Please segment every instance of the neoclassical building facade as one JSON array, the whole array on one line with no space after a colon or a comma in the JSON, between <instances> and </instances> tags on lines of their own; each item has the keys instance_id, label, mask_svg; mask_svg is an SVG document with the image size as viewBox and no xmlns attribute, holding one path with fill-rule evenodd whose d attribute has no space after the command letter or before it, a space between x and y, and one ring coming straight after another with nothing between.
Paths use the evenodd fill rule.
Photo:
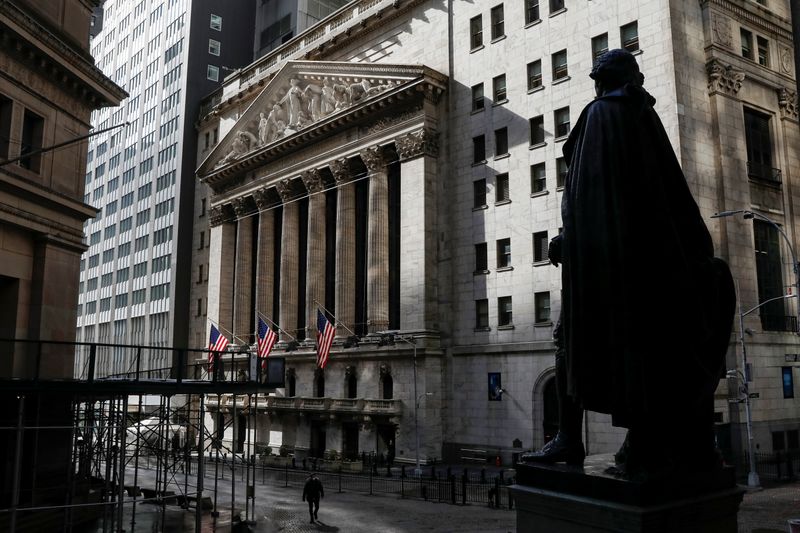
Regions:
<instances>
[{"instance_id":1,"label":"neoclassical building facade","mask_svg":"<svg viewBox=\"0 0 800 533\"><path fill-rule=\"evenodd\" d=\"M560 151L572 125L595 93L588 75L595 57L607 49L623 47L635 54L690 186L713 234L717 253L731 264L744 310L760 304L794 280L787 245L796 243L793 180L798 174L798 126L788 1L684 2L459 2L408 0L355 1L230 77L204 101L197 124L200 138L218 139L198 151L194 262L200 270L192 293L191 334L198 347L208 342L209 323L219 324L236 344L253 344L257 312L282 329L276 352L287 357L287 386L259 403L257 428L249 428L253 442L288 446L298 454L386 452L393 446L397 460L444 458L455 461L500 457L506 463L522 450L541 446L555 431L552 328L560 310L560 271L547 260L547 243L560 229L560 199L566 168ZM761 394L753 403L755 439L763 452L797 447L799 410L793 398L797 375L795 302L788 299L747 315L750 390ZM720 443L734 455L745 447L744 413L736 380L722 379L715 408ZM584 434L590 453L615 452L625 434L602 414L587 414ZM318 307L337 323L337 338L326 369L317 369L313 347ZM771 228L740 217L710 218L725 210L755 211L777 222L787 235L785 244ZM732 338L727 368L744 370L740 345ZM209 419L214 425L234 415L229 398L210 405L224 416ZM654 325L654 335L680 335L680 316L674 324ZM665 361L664 370L680 378L680 369ZM242 436L228 432L224 438L233 446Z\"/></svg>"}]
</instances>

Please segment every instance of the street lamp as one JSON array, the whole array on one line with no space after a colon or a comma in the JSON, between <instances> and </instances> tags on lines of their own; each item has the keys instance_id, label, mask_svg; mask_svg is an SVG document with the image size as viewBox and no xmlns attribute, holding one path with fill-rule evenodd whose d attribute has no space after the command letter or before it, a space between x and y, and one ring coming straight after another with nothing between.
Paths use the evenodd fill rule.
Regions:
<instances>
[{"instance_id":1,"label":"street lamp","mask_svg":"<svg viewBox=\"0 0 800 533\"><path fill-rule=\"evenodd\" d=\"M784 295L768 299L746 311L742 311L738 285L737 282L737 302L739 318L739 337L742 353L742 370L729 370L726 375L730 378L738 378L741 382L739 390L744 393L744 398L740 398L737 403L743 401L745 405L747 434L748 438L748 452L750 469L748 475L748 487L758 487L760 482L755 465L755 453L753 443L752 420L752 414L750 406L750 394L746 376L747 360L745 337L744 317L757 310L764 305L782 299L797 298L797 313L800 313L800 273L798 269L798 264L795 252L790 240L779 224L759 213L748 210L722 211L711 216L714 218L722 218L742 214L744 219L750 219L757 218L770 224L782 235L792 256L793 271L795 275L795 295ZM800 320L796 321L795 334L800 326Z\"/></svg>"},{"instance_id":2,"label":"street lamp","mask_svg":"<svg viewBox=\"0 0 800 533\"><path fill-rule=\"evenodd\" d=\"M793 272L795 276L794 291L794 296L797 302L795 315L797 318L794 330L795 334L800 331L800 301L800 272L798 265L797 257L791 241L781 226L763 214L748 210L733 210L715 213L711 218L723 218L733 216L738 214L742 214L744 219L750 219L757 218L773 226L783 237L792 256L792 262ZM770 301L780 298L774 298ZM760 307L758 306L750 311ZM768 302L763 302L761 305Z\"/></svg>"},{"instance_id":3,"label":"street lamp","mask_svg":"<svg viewBox=\"0 0 800 533\"><path fill-rule=\"evenodd\" d=\"M418 396L417 385L417 344L415 336L407 337L388 332L379 332L380 336L378 346L394 345L395 339L405 342L413 347L413 371L414 393L415 400L414 409L415 434L416 444L416 448L415 452L416 456L416 463L415 474L418 478L421 474L419 454L420 442L419 434L418 415L419 400L424 396L434 394L432 393L424 393Z\"/></svg>"}]
</instances>

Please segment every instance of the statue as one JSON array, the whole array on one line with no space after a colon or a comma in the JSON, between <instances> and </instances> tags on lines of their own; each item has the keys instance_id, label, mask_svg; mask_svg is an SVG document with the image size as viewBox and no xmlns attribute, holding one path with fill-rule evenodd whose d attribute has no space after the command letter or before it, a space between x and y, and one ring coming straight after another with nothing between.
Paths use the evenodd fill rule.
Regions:
<instances>
[{"instance_id":1,"label":"statue","mask_svg":"<svg viewBox=\"0 0 800 533\"><path fill-rule=\"evenodd\" d=\"M303 98L303 91L299 86L299 80L294 78L290 79L290 87L288 92L283 101L289 103L289 114L288 127L295 128L300 125L301 121Z\"/></svg>"},{"instance_id":2,"label":"statue","mask_svg":"<svg viewBox=\"0 0 800 533\"><path fill-rule=\"evenodd\" d=\"M326 76L323 80L323 108L326 112L326 114L343 108L347 106L347 87L343 85L335 83Z\"/></svg>"},{"instance_id":3,"label":"statue","mask_svg":"<svg viewBox=\"0 0 800 533\"><path fill-rule=\"evenodd\" d=\"M370 83L367 79L363 79L361 82L357 83L350 84L347 90L347 96L348 100L351 105L365 97L370 87Z\"/></svg>"},{"instance_id":4,"label":"statue","mask_svg":"<svg viewBox=\"0 0 800 533\"><path fill-rule=\"evenodd\" d=\"M260 112L259 115L260 119L258 129L258 139L260 145L265 145L268 141L268 129L269 123L263 112Z\"/></svg>"},{"instance_id":5,"label":"statue","mask_svg":"<svg viewBox=\"0 0 800 533\"><path fill-rule=\"evenodd\" d=\"M282 134L286 127L286 117L284 112L282 106L275 103L267 118L267 127L266 136L267 142L271 142L277 139Z\"/></svg>"},{"instance_id":6,"label":"statue","mask_svg":"<svg viewBox=\"0 0 800 533\"><path fill-rule=\"evenodd\" d=\"M258 145L258 139L250 132L243 130L239 130L233 140L231 146L231 150L224 158L220 160L217 166L221 166L239 158L254 148Z\"/></svg>"},{"instance_id":7,"label":"statue","mask_svg":"<svg viewBox=\"0 0 800 533\"><path fill-rule=\"evenodd\" d=\"M303 96L305 100L309 102L308 105L312 121L316 121L318 120L327 114L322 107L322 88L315 84L309 83L303 91Z\"/></svg>"},{"instance_id":8,"label":"statue","mask_svg":"<svg viewBox=\"0 0 800 533\"><path fill-rule=\"evenodd\" d=\"M583 446L580 440L581 409L610 414L614 426L628 428L626 442L618 454L616 471L632 478L651 479L682 472L712 471L720 466L713 428L713 394L724 371L735 303L733 283L726 263L713 257L713 242L687 184L663 126L653 108L655 100L642 86L644 79L633 56L625 50L611 50L598 59L591 73L598 97L584 108L562 150L569 167L562 202L563 234L556 240L553 262L562 264L562 312L556 337L563 364L557 363L559 394L567 398L567 417L554 441L539 452L524 454L522 461L583 463Z\"/></svg>"}]
</instances>

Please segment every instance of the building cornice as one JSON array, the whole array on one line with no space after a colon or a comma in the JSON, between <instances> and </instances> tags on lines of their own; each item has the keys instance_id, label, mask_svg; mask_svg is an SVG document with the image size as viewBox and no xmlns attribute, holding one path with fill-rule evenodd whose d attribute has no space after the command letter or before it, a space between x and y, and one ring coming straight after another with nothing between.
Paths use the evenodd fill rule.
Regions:
<instances>
[{"instance_id":1,"label":"building cornice","mask_svg":"<svg viewBox=\"0 0 800 533\"><path fill-rule=\"evenodd\" d=\"M792 38L791 21L778 16L766 9L753 2L745 2L741 0L700 0L701 7L705 7L709 5L713 5L721 11L730 14L734 19L745 22L748 26L766 33L774 37L778 37L787 42L791 42Z\"/></svg>"},{"instance_id":2,"label":"building cornice","mask_svg":"<svg viewBox=\"0 0 800 533\"><path fill-rule=\"evenodd\" d=\"M74 96L85 102L92 108L118 105L120 101L129 95L95 66L89 52L80 52L57 36L14 3L6 1L0 3L0 44L6 53L17 55L20 60L30 64L66 91L71 90Z\"/></svg>"}]
</instances>

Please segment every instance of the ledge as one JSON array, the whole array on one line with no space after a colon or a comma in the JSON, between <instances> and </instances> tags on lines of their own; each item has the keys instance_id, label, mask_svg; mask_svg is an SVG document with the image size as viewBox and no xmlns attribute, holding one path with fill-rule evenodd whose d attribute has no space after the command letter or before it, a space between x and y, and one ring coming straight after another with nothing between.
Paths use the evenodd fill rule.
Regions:
<instances>
[{"instance_id":1,"label":"ledge","mask_svg":"<svg viewBox=\"0 0 800 533\"><path fill-rule=\"evenodd\" d=\"M494 206L501 206L506 205L511 203L513 202L509 199L505 200L503 200L495 202Z\"/></svg>"},{"instance_id":2,"label":"ledge","mask_svg":"<svg viewBox=\"0 0 800 533\"><path fill-rule=\"evenodd\" d=\"M533 94L544 90L545 86L543 84L531 89L528 89L527 94Z\"/></svg>"},{"instance_id":3,"label":"ledge","mask_svg":"<svg viewBox=\"0 0 800 533\"><path fill-rule=\"evenodd\" d=\"M481 44L480 46L473 48L470 49L469 54L474 53L481 50L485 48L485 45Z\"/></svg>"},{"instance_id":4,"label":"ledge","mask_svg":"<svg viewBox=\"0 0 800 533\"><path fill-rule=\"evenodd\" d=\"M532 193L530 195L531 198L535 198L548 195L549 194L549 190L546 189L544 190Z\"/></svg>"},{"instance_id":5,"label":"ledge","mask_svg":"<svg viewBox=\"0 0 800 533\"><path fill-rule=\"evenodd\" d=\"M472 207L472 211L474 212L477 211L486 210L488 209L488 205L486 204L482 204L484 205Z\"/></svg>"},{"instance_id":6,"label":"ledge","mask_svg":"<svg viewBox=\"0 0 800 533\"><path fill-rule=\"evenodd\" d=\"M502 325L497 327L497 330L500 331L512 330L516 328L515 327L513 324L508 324L510 325Z\"/></svg>"},{"instance_id":7,"label":"ledge","mask_svg":"<svg viewBox=\"0 0 800 533\"><path fill-rule=\"evenodd\" d=\"M544 322L538 322L534 323L534 327L549 327L553 326L553 322L551 321L548 321Z\"/></svg>"},{"instance_id":8,"label":"ledge","mask_svg":"<svg viewBox=\"0 0 800 533\"><path fill-rule=\"evenodd\" d=\"M565 82L570 80L571 78L568 74L567 76L560 78L551 82L551 85L557 85Z\"/></svg>"},{"instance_id":9,"label":"ledge","mask_svg":"<svg viewBox=\"0 0 800 533\"><path fill-rule=\"evenodd\" d=\"M473 276L486 275L490 273L490 270L477 270L473 272Z\"/></svg>"},{"instance_id":10,"label":"ledge","mask_svg":"<svg viewBox=\"0 0 800 533\"><path fill-rule=\"evenodd\" d=\"M506 39L508 35L504 34L502 35L492 39L489 44L493 44L501 41Z\"/></svg>"},{"instance_id":11,"label":"ledge","mask_svg":"<svg viewBox=\"0 0 800 533\"><path fill-rule=\"evenodd\" d=\"M545 141L531 145L529 145L529 150L532 150L543 147L547 145L547 142Z\"/></svg>"},{"instance_id":12,"label":"ledge","mask_svg":"<svg viewBox=\"0 0 800 533\"><path fill-rule=\"evenodd\" d=\"M508 152L502 154L494 156L494 158L493 158L495 161L505 159L510 157L510 153Z\"/></svg>"},{"instance_id":13,"label":"ledge","mask_svg":"<svg viewBox=\"0 0 800 533\"><path fill-rule=\"evenodd\" d=\"M509 99L507 98L504 99L492 102L492 106L494 107L501 106L509 102Z\"/></svg>"},{"instance_id":14,"label":"ledge","mask_svg":"<svg viewBox=\"0 0 800 533\"><path fill-rule=\"evenodd\" d=\"M547 260L535 261L532 264L532 266L536 267L547 266L545 265L550 265L550 261L548 258Z\"/></svg>"},{"instance_id":15,"label":"ledge","mask_svg":"<svg viewBox=\"0 0 800 533\"><path fill-rule=\"evenodd\" d=\"M504 267L500 267L496 269L496 272L502 272L513 271L515 267L511 266L506 266Z\"/></svg>"},{"instance_id":16,"label":"ledge","mask_svg":"<svg viewBox=\"0 0 800 533\"><path fill-rule=\"evenodd\" d=\"M473 162L471 166L474 167L482 165L484 165L488 162L486 161L488 160L484 159L483 160L475 162Z\"/></svg>"},{"instance_id":17,"label":"ledge","mask_svg":"<svg viewBox=\"0 0 800 533\"><path fill-rule=\"evenodd\" d=\"M561 8L549 14L549 18L551 18L559 15L566 12L567 10L566 6Z\"/></svg>"},{"instance_id":18,"label":"ledge","mask_svg":"<svg viewBox=\"0 0 800 533\"><path fill-rule=\"evenodd\" d=\"M542 20L543 19L539 18L526 24L523 29L527 29L535 26L541 24Z\"/></svg>"}]
</instances>

